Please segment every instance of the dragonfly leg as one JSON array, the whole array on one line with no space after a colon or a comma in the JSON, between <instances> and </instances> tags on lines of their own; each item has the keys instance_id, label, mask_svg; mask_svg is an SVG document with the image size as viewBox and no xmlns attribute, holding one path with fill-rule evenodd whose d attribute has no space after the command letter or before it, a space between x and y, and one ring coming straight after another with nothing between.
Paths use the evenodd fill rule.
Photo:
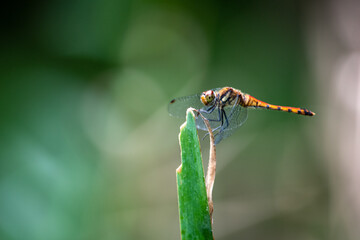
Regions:
<instances>
[{"instance_id":1,"label":"dragonfly leg","mask_svg":"<svg viewBox=\"0 0 360 240\"><path fill-rule=\"evenodd\" d=\"M218 130L220 131L214 134L214 136L216 136L220 133L225 129L227 128L229 124L228 121L227 117L224 110L218 110L221 111L221 118L219 119L222 119L217 121L221 121L221 124L217 127L213 129L212 128L212 132L214 132ZM224 123L223 119L224 119L223 116L224 116L227 124L224 128ZM205 138L209 133L206 133L204 137Z\"/></svg>"},{"instance_id":2,"label":"dragonfly leg","mask_svg":"<svg viewBox=\"0 0 360 240\"><path fill-rule=\"evenodd\" d=\"M226 121L226 125L225 127L223 123L221 126L223 126L221 130L219 131L221 132L226 129L229 125L229 123L228 119L231 119L233 114L234 114L235 110L235 108L237 101L239 97L239 96L238 94L235 100L235 102L230 112L230 114L228 118L226 114L224 110L223 112L223 115ZM240 111L243 109L241 108L238 110Z\"/></svg>"},{"instance_id":3,"label":"dragonfly leg","mask_svg":"<svg viewBox=\"0 0 360 240\"><path fill-rule=\"evenodd\" d=\"M215 128L213 131L218 130L220 128L221 128L219 132L215 134L215 135L221 132L226 129L229 125L228 117L223 109L218 108L219 110L219 116L221 116L218 121L222 120L221 121L221 125ZM230 112L229 118L231 119L232 115L233 115L236 104L239 97L239 95L237 95L234 103ZM224 126L224 119L225 117L226 125L227 126Z\"/></svg>"},{"instance_id":4,"label":"dragonfly leg","mask_svg":"<svg viewBox=\"0 0 360 240\"><path fill-rule=\"evenodd\" d=\"M218 122L222 121L222 117L220 108L218 108L218 119L213 119L205 118L209 121L213 121ZM214 105L214 109L211 110L211 112L204 110L201 111L201 108L200 111L200 112L204 112L208 114L213 112L215 108L215 107Z\"/></svg>"},{"instance_id":5,"label":"dragonfly leg","mask_svg":"<svg viewBox=\"0 0 360 240\"><path fill-rule=\"evenodd\" d=\"M219 109L221 108L218 108L219 116L218 114L219 118L220 119L206 119L209 121L215 121L220 122L221 120L221 124L217 127L213 129L212 128L212 132L214 132L221 128L222 128L223 123L223 119L222 115L223 116L221 112L222 112L224 111ZM209 135L208 131L204 136L203 139L205 139L205 137ZM215 136L219 133L217 133L213 136Z\"/></svg>"},{"instance_id":6,"label":"dragonfly leg","mask_svg":"<svg viewBox=\"0 0 360 240\"><path fill-rule=\"evenodd\" d=\"M218 144L223 138L223 133L225 130L229 125L228 117L227 116L224 110L220 110L222 111L221 117L222 115L222 118L221 125L214 129L215 130L221 129L216 133L214 134L215 140L215 144ZM225 122L224 124L224 120L225 118ZM231 114L230 115L231 117Z\"/></svg>"},{"instance_id":7,"label":"dragonfly leg","mask_svg":"<svg viewBox=\"0 0 360 240\"><path fill-rule=\"evenodd\" d=\"M203 113L210 114L215 110L216 106L214 103L213 105L209 107L209 108L205 110L206 109L199 109L200 113Z\"/></svg>"},{"instance_id":8,"label":"dragonfly leg","mask_svg":"<svg viewBox=\"0 0 360 240\"><path fill-rule=\"evenodd\" d=\"M221 129L220 131L223 131L225 129L229 126L228 117L227 118L226 114L224 110L222 110L222 114L223 118L222 119L224 119L225 118L226 123L226 127L225 124L223 122L223 120L222 120Z\"/></svg>"},{"instance_id":9,"label":"dragonfly leg","mask_svg":"<svg viewBox=\"0 0 360 240\"><path fill-rule=\"evenodd\" d=\"M218 111L219 109L219 116L220 116L218 120L216 120L206 119L209 121L218 121L220 122L221 120L221 124L217 127L211 130L214 132L220 129L220 131L219 132L215 134L215 136L219 133L221 132L229 126L229 124L228 119L224 110L219 108ZM224 118L225 116L226 126L224 126L224 125ZM207 132L204 137L205 137L209 134Z\"/></svg>"},{"instance_id":10,"label":"dragonfly leg","mask_svg":"<svg viewBox=\"0 0 360 240\"><path fill-rule=\"evenodd\" d=\"M234 103L230 113L229 118L231 119L232 116L234 112L235 107L237 104L237 100L238 102L239 95L237 95Z\"/></svg>"},{"instance_id":11,"label":"dragonfly leg","mask_svg":"<svg viewBox=\"0 0 360 240\"><path fill-rule=\"evenodd\" d=\"M222 121L222 117L220 108L218 108L218 119L206 119L209 121L217 121L218 122Z\"/></svg>"},{"instance_id":12,"label":"dragonfly leg","mask_svg":"<svg viewBox=\"0 0 360 240\"><path fill-rule=\"evenodd\" d=\"M221 124L217 127L213 129L212 128L213 134L215 131L219 131L214 134L215 140L215 144L219 143L223 138L223 133L226 128L229 127L229 123L228 118L224 110L222 108L221 111ZM203 138L204 139L209 133L206 133ZM225 122L224 120L225 118Z\"/></svg>"}]
</instances>

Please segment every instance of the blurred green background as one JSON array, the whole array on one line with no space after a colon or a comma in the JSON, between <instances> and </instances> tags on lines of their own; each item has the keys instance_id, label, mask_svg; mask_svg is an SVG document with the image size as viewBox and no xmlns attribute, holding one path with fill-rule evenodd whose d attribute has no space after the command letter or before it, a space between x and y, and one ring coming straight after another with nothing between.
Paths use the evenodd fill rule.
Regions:
<instances>
[{"instance_id":1,"label":"blurred green background","mask_svg":"<svg viewBox=\"0 0 360 240\"><path fill-rule=\"evenodd\" d=\"M1 8L0 163L0 239L20 240L95 239L180 239L177 203L175 170L180 164L180 152L178 144L179 127L182 121L168 116L167 103L174 97L193 94L217 87L232 86L270 103L283 105L305 107L317 113L313 118L265 110L250 110L247 122L230 137L217 146L218 167L214 189L214 231L216 239L309 239L350 239L341 219L331 216L332 194L322 141L325 105L318 99L326 93L314 72L314 49L311 45L312 5L305 1L233 1L86 0L58 1L15 1ZM201 141L205 165L208 157L208 139Z\"/></svg>"}]
</instances>

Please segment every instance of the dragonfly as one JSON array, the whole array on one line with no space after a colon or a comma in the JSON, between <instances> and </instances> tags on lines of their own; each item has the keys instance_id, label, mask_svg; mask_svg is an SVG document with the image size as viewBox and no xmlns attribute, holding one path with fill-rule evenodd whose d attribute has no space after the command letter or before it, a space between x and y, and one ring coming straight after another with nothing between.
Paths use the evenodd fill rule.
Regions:
<instances>
[{"instance_id":1,"label":"dragonfly","mask_svg":"<svg viewBox=\"0 0 360 240\"><path fill-rule=\"evenodd\" d=\"M217 144L230 135L247 120L247 108L261 108L286 112L307 116L314 116L315 113L304 108L283 106L270 104L257 99L254 97L237 89L230 87L223 87L210 90L195 95L176 98L170 101L168 108L169 114L175 117L184 118L186 110L190 107L197 109L209 122L215 137L215 144ZM196 124L197 128L206 131L208 130L202 118L197 113L196 120Z\"/></svg>"}]
</instances>

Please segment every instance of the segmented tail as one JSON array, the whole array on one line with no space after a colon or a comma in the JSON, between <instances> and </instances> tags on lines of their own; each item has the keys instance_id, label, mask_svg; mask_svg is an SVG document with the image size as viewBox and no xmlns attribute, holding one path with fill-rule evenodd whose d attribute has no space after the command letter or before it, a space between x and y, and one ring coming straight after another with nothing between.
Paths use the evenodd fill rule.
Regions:
<instances>
[{"instance_id":1,"label":"segmented tail","mask_svg":"<svg viewBox=\"0 0 360 240\"><path fill-rule=\"evenodd\" d=\"M297 114L309 116L314 116L315 114L315 113L311 111L304 108L300 108L284 106L275 105L269 104L265 102L259 100L249 95L248 96L248 101L246 105L249 107L257 107L280 111L296 113Z\"/></svg>"}]
</instances>

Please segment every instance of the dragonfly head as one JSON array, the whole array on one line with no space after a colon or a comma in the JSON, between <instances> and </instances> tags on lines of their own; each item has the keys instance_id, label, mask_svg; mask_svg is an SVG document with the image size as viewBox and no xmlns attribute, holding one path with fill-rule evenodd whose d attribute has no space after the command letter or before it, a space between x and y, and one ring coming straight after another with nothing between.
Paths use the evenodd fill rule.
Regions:
<instances>
[{"instance_id":1,"label":"dragonfly head","mask_svg":"<svg viewBox=\"0 0 360 240\"><path fill-rule=\"evenodd\" d=\"M200 99L202 103L206 106L211 104L211 102L212 104L215 98L215 94L213 90L209 90L204 92L203 92Z\"/></svg>"}]
</instances>

